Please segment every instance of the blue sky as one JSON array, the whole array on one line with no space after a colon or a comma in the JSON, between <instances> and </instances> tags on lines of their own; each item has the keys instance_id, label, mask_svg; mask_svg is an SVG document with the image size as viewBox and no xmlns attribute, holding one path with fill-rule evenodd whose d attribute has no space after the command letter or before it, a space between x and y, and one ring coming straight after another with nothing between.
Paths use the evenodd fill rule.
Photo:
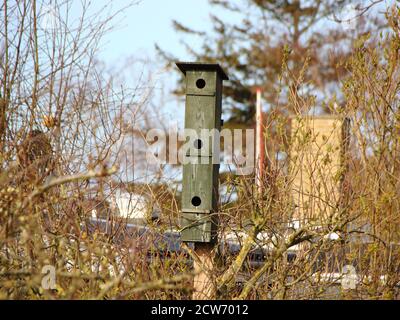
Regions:
<instances>
[{"instance_id":1,"label":"blue sky","mask_svg":"<svg viewBox=\"0 0 400 320\"><path fill-rule=\"evenodd\" d=\"M155 94L155 105L163 89L163 98L168 101L158 101L167 105L172 114L172 119L182 121L183 114L182 103L169 93L176 87L177 74L169 70L162 70L163 66L155 50L155 44L159 45L162 49L174 55L181 61L189 61L194 60L186 51L181 42L183 35L175 31L171 21L176 20L193 29L210 33L212 26L209 16L211 12L216 15L220 12L222 20L232 21L235 17L225 11L216 11L216 7L209 4L208 0L132 0L138 2L124 10L111 23L116 27L103 38L98 56L108 66L122 66L125 60L136 61L143 61L145 67L138 65L131 69L123 69L124 73L129 73L131 79L135 78L135 74L140 74L143 68L148 71L157 73L157 82L152 82L160 94ZM91 6L94 13L110 2L109 0L93 0ZM201 47L202 40L195 37L186 37L193 49ZM128 0L113 0L112 5L114 11L127 5ZM134 80L129 85L135 86ZM80 1L76 0L75 4L79 5Z\"/></svg>"},{"instance_id":2,"label":"blue sky","mask_svg":"<svg viewBox=\"0 0 400 320\"><path fill-rule=\"evenodd\" d=\"M188 60L190 59L180 42L182 36L176 33L172 26L172 20L175 19L195 29L210 30L211 25L209 20L210 6L207 0L141 0L138 4L134 5L123 12L114 23L117 25L116 29L105 37L104 42L100 56L107 61L111 61L132 55L147 55L153 58L155 57L154 43L157 43L162 48L179 56L180 60ZM108 0L96 0L95 6L101 8ZM115 1L114 8L122 7L126 1ZM195 41L191 44L196 45Z\"/></svg>"},{"instance_id":3,"label":"blue sky","mask_svg":"<svg viewBox=\"0 0 400 320\"><path fill-rule=\"evenodd\" d=\"M193 29L205 31L211 31L212 25L209 15L212 9L215 14L215 9L210 6L207 0L138 0L136 4L124 10L112 22L114 29L103 38L97 56L109 67L123 65L126 60L144 62L144 67L140 62L128 70L124 70L130 79L128 85L135 86L135 79L143 69L157 73L157 81L151 84L155 86L154 105L163 104L163 108L171 117L165 121L177 120L179 126L183 126L183 102L170 93L175 87L178 74L168 70L162 70L163 65L156 53L155 44L159 45L162 49L174 55L181 61L190 61L194 59L187 53L181 42L183 36L173 29L172 21L176 20ZM107 4L110 0L96 0L91 3L91 11L96 12ZM129 2L125 0L112 1L112 12L122 8ZM200 47L201 41L195 37L184 38L195 48ZM161 62L154 65L157 61ZM79 14L77 9L75 13Z\"/></svg>"}]
</instances>

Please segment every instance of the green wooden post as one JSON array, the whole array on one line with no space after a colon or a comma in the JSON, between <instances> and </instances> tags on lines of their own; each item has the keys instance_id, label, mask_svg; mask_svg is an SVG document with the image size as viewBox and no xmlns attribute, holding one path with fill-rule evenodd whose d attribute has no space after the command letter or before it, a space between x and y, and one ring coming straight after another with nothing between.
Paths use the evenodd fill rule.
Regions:
<instances>
[{"instance_id":1,"label":"green wooden post","mask_svg":"<svg viewBox=\"0 0 400 320\"><path fill-rule=\"evenodd\" d=\"M218 221L216 215L211 214L217 211L218 197L218 186L219 164L212 164L213 151L211 147L213 141L204 141L200 138L200 142L197 141L194 149L199 149L199 152L189 151L185 156L191 158L189 163L183 165L182 208L182 225L181 240L187 242L215 243L217 239L217 229ZM178 62L177 67L186 75L185 129L195 129L199 137L202 129L221 129L222 82L229 79L219 64L187 63ZM209 161L202 161L201 157L207 157ZM204 146L210 146L204 151L200 149Z\"/></svg>"}]
</instances>

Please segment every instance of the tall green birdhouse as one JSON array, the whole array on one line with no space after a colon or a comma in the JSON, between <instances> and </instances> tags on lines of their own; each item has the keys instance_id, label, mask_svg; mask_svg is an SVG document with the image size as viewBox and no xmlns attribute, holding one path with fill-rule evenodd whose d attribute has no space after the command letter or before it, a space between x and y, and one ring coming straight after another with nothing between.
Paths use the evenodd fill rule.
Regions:
<instances>
[{"instance_id":1,"label":"tall green birdhouse","mask_svg":"<svg viewBox=\"0 0 400 320\"><path fill-rule=\"evenodd\" d=\"M182 230L181 235L182 241L191 242L216 242L218 220L216 216L218 201L218 186L219 164L215 159L219 159L219 151L212 146L219 146L218 135L213 135L211 130L221 130L221 109L223 80L229 79L221 67L217 64L189 63L177 63L178 68L185 74L186 86L185 129L190 129L197 134L184 156L185 157L183 168L182 203ZM205 132L210 132L209 137L201 134Z\"/></svg>"}]
</instances>

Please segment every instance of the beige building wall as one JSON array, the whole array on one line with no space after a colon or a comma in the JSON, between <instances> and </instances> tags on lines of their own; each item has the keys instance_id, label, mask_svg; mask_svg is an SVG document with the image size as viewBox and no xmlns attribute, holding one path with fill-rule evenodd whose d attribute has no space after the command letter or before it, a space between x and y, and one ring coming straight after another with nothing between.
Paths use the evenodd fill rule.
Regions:
<instances>
[{"instance_id":1,"label":"beige building wall","mask_svg":"<svg viewBox=\"0 0 400 320\"><path fill-rule=\"evenodd\" d=\"M292 179L292 194L295 207L294 216L294 220L315 220L316 224L321 224L325 223L327 218L337 211L339 207L341 183L344 171L343 158L348 135L348 120L332 116L303 116L301 117L292 117L291 124L290 175Z\"/></svg>"}]
</instances>

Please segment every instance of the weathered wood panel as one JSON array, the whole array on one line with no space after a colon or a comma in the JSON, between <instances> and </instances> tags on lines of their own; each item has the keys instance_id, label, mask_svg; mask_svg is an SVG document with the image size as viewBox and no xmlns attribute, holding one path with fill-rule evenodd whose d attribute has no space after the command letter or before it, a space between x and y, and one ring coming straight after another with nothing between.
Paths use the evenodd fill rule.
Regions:
<instances>
[{"instance_id":1,"label":"weathered wood panel","mask_svg":"<svg viewBox=\"0 0 400 320\"><path fill-rule=\"evenodd\" d=\"M212 135L204 136L202 130L221 130L221 113L222 81L228 78L218 65L196 64L177 64L186 76L185 129L195 130L197 138L188 140L189 148L185 153L186 162L183 166L182 205L182 240L193 242L215 242L218 221L215 214L217 210L218 196L218 185L219 163L213 163L213 140L215 140Z\"/></svg>"},{"instance_id":2,"label":"weathered wood panel","mask_svg":"<svg viewBox=\"0 0 400 320\"><path fill-rule=\"evenodd\" d=\"M323 116L317 117L305 116L303 117L292 117L291 124L290 175L292 179L292 194L295 207L294 218L300 220L308 219L317 220L321 223L338 210L340 202L341 192L341 184L344 171L344 165L343 158L348 138L348 120L333 116Z\"/></svg>"}]
</instances>

